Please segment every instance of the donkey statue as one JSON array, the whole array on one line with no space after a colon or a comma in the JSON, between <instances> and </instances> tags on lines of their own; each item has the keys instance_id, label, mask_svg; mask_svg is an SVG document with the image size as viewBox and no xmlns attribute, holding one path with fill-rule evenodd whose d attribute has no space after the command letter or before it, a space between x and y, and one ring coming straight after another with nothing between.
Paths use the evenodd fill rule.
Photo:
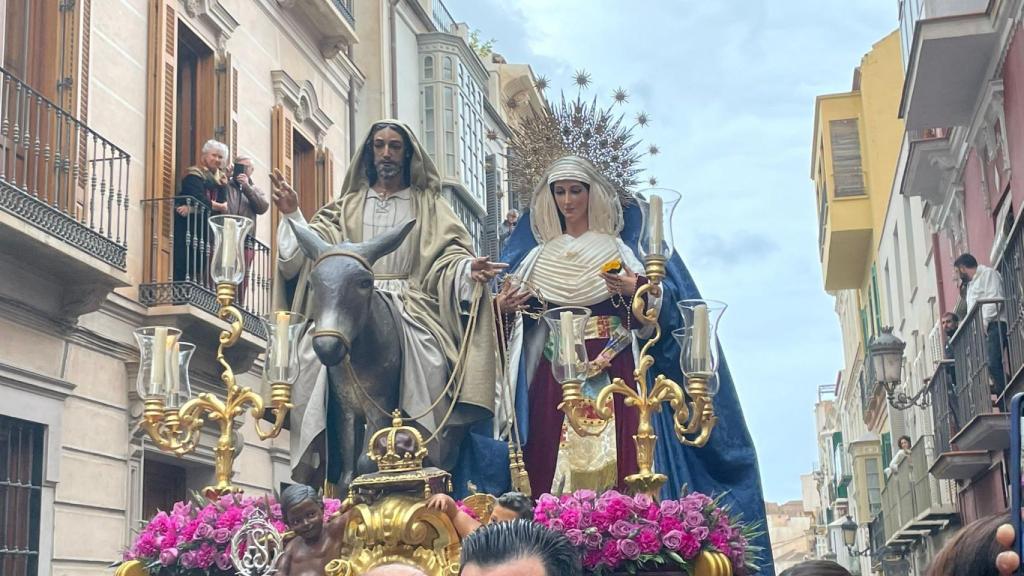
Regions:
<instances>
[{"instance_id":1,"label":"donkey statue","mask_svg":"<svg viewBox=\"0 0 1024 576\"><path fill-rule=\"evenodd\" d=\"M401 227L364 242L330 245L308 228L290 223L304 255L315 263L309 279L312 297L313 351L328 371L329 387L327 432L331 449L330 458L340 465L339 494L345 494L356 474L373 471L373 465L366 457L368 441L374 432L391 424L390 412L399 407L402 360L401 330L384 296L374 289L373 263L400 247L415 224L414 219ZM355 382L344 364L346 357L355 375Z\"/></svg>"}]
</instances>

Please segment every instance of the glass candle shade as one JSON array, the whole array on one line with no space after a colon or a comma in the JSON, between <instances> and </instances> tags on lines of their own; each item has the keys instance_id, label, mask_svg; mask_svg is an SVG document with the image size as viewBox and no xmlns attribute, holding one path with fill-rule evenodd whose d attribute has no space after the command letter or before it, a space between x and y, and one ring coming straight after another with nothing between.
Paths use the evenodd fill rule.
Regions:
<instances>
[{"instance_id":1,"label":"glass candle shade","mask_svg":"<svg viewBox=\"0 0 1024 576\"><path fill-rule=\"evenodd\" d=\"M681 198L680 193L674 190L665 188L650 188L637 192L637 196L642 200L641 204L643 219L639 240L639 251L642 256L656 255L669 258L674 248L673 230L672 221L675 209Z\"/></svg>"},{"instance_id":2,"label":"glass candle shade","mask_svg":"<svg viewBox=\"0 0 1024 576\"><path fill-rule=\"evenodd\" d=\"M585 329L590 316L589 309L581 307L559 307L547 311L544 315L544 319L549 326L554 348L551 361L552 374L559 383L572 382L581 382L586 379L589 359L585 345Z\"/></svg>"},{"instance_id":3,"label":"glass candle shade","mask_svg":"<svg viewBox=\"0 0 1024 576\"><path fill-rule=\"evenodd\" d=\"M189 365L196 348L193 343L178 342L174 346L168 359L169 363L168 384L165 406L169 408L179 408L191 398L191 392L189 374Z\"/></svg>"},{"instance_id":4,"label":"glass candle shade","mask_svg":"<svg viewBox=\"0 0 1024 576\"><path fill-rule=\"evenodd\" d=\"M694 377L707 379L709 386L717 385L716 373L719 363L719 348L717 342L717 329L721 317L727 307L725 303L713 300L683 300L677 304L682 317L683 327L672 332L680 347L680 369L689 378Z\"/></svg>"},{"instance_id":5,"label":"glass candle shade","mask_svg":"<svg viewBox=\"0 0 1024 576\"><path fill-rule=\"evenodd\" d=\"M294 384L299 372L299 363L297 351L306 319L304 315L285 311L278 311L264 317L268 335L264 374L265 380L270 383L283 383Z\"/></svg>"},{"instance_id":6,"label":"glass candle shade","mask_svg":"<svg viewBox=\"0 0 1024 576\"><path fill-rule=\"evenodd\" d=\"M213 235L213 254L211 264L211 275L216 284L226 283L239 284L243 280L245 272L245 239L254 225L252 220L244 217L231 215L219 215L210 218L209 222Z\"/></svg>"},{"instance_id":7,"label":"glass candle shade","mask_svg":"<svg viewBox=\"0 0 1024 576\"><path fill-rule=\"evenodd\" d=\"M151 326L135 329L134 334L140 349L140 360L136 386L139 396L144 399L151 399L160 398L165 400L172 385L171 376L171 361L176 358L175 353L181 333L177 328L158 326Z\"/></svg>"}]
</instances>

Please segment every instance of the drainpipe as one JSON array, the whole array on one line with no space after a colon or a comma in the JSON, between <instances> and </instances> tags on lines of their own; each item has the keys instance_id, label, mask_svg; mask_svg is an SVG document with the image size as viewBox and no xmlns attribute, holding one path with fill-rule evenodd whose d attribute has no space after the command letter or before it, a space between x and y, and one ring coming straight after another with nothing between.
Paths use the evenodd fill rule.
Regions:
<instances>
[{"instance_id":1,"label":"drainpipe","mask_svg":"<svg viewBox=\"0 0 1024 576\"><path fill-rule=\"evenodd\" d=\"M390 75L391 89L390 118L398 118L398 103L397 84L398 80L397 67L397 56L396 49L397 45L396 36L396 7L399 0L389 0L389 28L390 50Z\"/></svg>"}]
</instances>

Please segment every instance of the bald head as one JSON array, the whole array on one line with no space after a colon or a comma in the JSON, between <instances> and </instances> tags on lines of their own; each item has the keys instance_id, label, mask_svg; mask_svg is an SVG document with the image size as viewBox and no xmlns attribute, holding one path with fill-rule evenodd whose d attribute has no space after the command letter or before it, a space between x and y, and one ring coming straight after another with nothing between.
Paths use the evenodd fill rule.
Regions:
<instances>
[{"instance_id":1,"label":"bald head","mask_svg":"<svg viewBox=\"0 0 1024 576\"><path fill-rule=\"evenodd\" d=\"M363 574L366 576L427 576L424 572L413 566L402 564L387 564L375 567Z\"/></svg>"}]
</instances>

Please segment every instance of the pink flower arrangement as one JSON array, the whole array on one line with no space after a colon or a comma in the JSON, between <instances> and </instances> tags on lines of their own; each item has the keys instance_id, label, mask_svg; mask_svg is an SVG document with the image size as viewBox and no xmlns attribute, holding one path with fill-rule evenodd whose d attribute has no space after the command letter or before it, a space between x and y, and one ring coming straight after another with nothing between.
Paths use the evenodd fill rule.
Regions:
<instances>
[{"instance_id":1,"label":"pink flower arrangement","mask_svg":"<svg viewBox=\"0 0 1024 576\"><path fill-rule=\"evenodd\" d=\"M142 529L133 543L123 554L123 561L138 560L144 564L152 576L233 576L235 572L230 556L231 540L256 509L262 511L279 532L284 533L287 529L282 517L280 505L271 497L255 497L238 494L224 496L214 502L198 498L193 502L176 502L170 511L159 511ZM340 500L324 498L325 520L340 508Z\"/></svg>"},{"instance_id":2,"label":"pink flower arrangement","mask_svg":"<svg viewBox=\"0 0 1024 576\"><path fill-rule=\"evenodd\" d=\"M735 574L742 575L755 572L756 550L747 541L755 536L753 528L735 521L718 501L700 493L691 493L679 500L654 501L647 495L628 496L613 490L598 494L589 490L580 491L558 497L547 494L541 496L535 508L535 521L564 534L582 552L584 569L596 574L607 574L620 569L633 573L641 570L676 566L690 573L694 562L702 551L713 550L723 553L731 560Z\"/></svg>"}]
</instances>

